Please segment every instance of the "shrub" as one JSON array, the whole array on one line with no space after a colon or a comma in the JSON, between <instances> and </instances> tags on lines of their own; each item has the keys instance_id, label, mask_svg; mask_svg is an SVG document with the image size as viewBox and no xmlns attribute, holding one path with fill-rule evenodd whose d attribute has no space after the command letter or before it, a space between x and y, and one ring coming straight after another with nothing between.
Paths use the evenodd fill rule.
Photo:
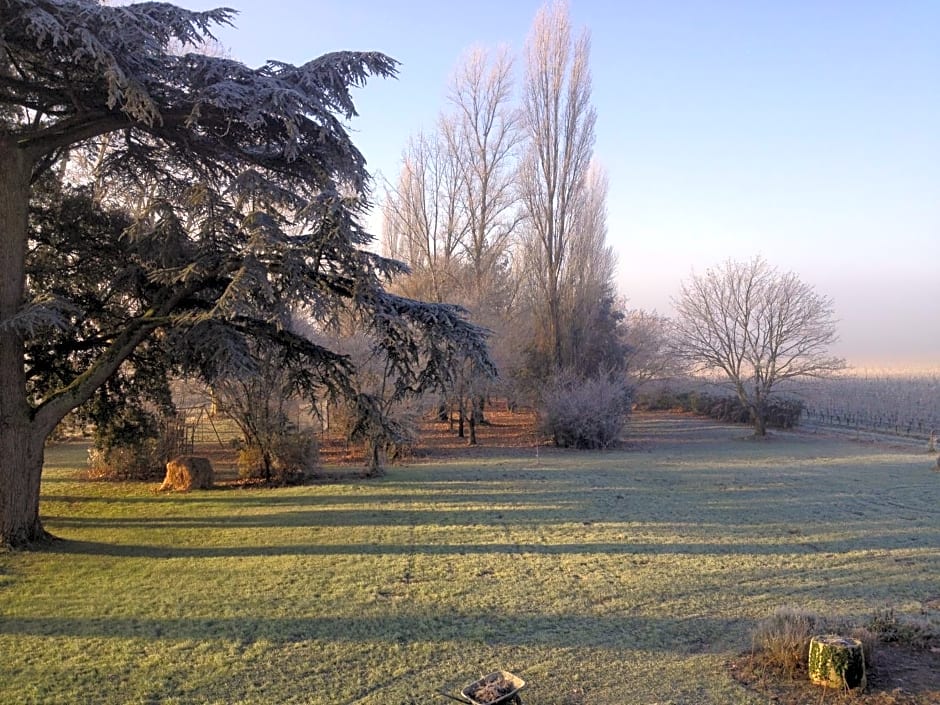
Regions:
<instances>
[{"instance_id":1,"label":"shrub","mask_svg":"<svg viewBox=\"0 0 940 705\"><path fill-rule=\"evenodd\" d=\"M184 426L178 418L169 415L161 418L143 417L136 427L125 424L118 435L110 430L114 427L96 429L95 445L89 452L89 476L94 479L115 480L145 480L163 479L167 461L184 451Z\"/></svg>"},{"instance_id":2,"label":"shrub","mask_svg":"<svg viewBox=\"0 0 940 705\"><path fill-rule=\"evenodd\" d=\"M797 426L806 405L801 400L793 399L772 399L768 404L766 412L767 416L767 426L772 427L786 429L790 429Z\"/></svg>"},{"instance_id":3,"label":"shrub","mask_svg":"<svg viewBox=\"0 0 940 705\"><path fill-rule=\"evenodd\" d=\"M710 417L723 422L747 424L751 421L749 409L741 403L737 397L725 396L716 396L694 393L690 395L690 411L697 414Z\"/></svg>"},{"instance_id":4,"label":"shrub","mask_svg":"<svg viewBox=\"0 0 940 705\"><path fill-rule=\"evenodd\" d=\"M932 624L926 620L896 614L894 608L886 608L876 612L865 627L881 641L887 643L896 643L917 648L924 648L936 641L940 641L940 634Z\"/></svg>"},{"instance_id":5,"label":"shrub","mask_svg":"<svg viewBox=\"0 0 940 705\"><path fill-rule=\"evenodd\" d=\"M315 437L310 434L299 432L288 432L275 438L266 458L264 451L256 445L241 447L236 460L240 479L262 479L269 482L288 484L299 482L311 476L319 465L319 450Z\"/></svg>"},{"instance_id":6,"label":"shrub","mask_svg":"<svg viewBox=\"0 0 940 705\"><path fill-rule=\"evenodd\" d=\"M638 401L637 408L652 411L663 410L682 411L709 417L723 422L747 424L751 422L750 411L736 396L726 395L718 395L696 392L676 392L665 390L655 394L644 394ZM765 419L767 427L787 429L797 427L804 408L803 402L795 399L774 398L766 402Z\"/></svg>"},{"instance_id":7,"label":"shrub","mask_svg":"<svg viewBox=\"0 0 940 705\"><path fill-rule=\"evenodd\" d=\"M873 664L873 653L875 644L878 640L876 636L867 628L863 626L857 626L847 630L849 637L854 638L860 641L862 645L863 656L867 668Z\"/></svg>"},{"instance_id":8,"label":"shrub","mask_svg":"<svg viewBox=\"0 0 940 705\"><path fill-rule=\"evenodd\" d=\"M238 471L238 475L240 479L264 479L266 473L264 455L261 448L257 446L245 446L240 444L236 463ZM268 468L268 474L270 474L270 468Z\"/></svg>"},{"instance_id":9,"label":"shrub","mask_svg":"<svg viewBox=\"0 0 940 705\"><path fill-rule=\"evenodd\" d=\"M877 641L886 641L883 629L892 634L896 620L892 609L875 614L868 626L854 626L849 622L827 620L810 611L794 607L782 607L777 609L771 617L759 623L752 636L754 651L762 657L767 665L780 670L792 677L802 674L807 670L809 646L813 636L825 632L844 634L860 641L866 666L871 666L874 647Z\"/></svg>"},{"instance_id":10,"label":"shrub","mask_svg":"<svg viewBox=\"0 0 940 705\"><path fill-rule=\"evenodd\" d=\"M541 431L552 436L556 445L562 447L574 447L582 449L607 448L619 441L630 410L632 393L625 380L610 374L584 380L567 371L556 376L543 392L539 418Z\"/></svg>"},{"instance_id":11,"label":"shrub","mask_svg":"<svg viewBox=\"0 0 940 705\"><path fill-rule=\"evenodd\" d=\"M753 646L755 651L759 652L767 659L768 663L781 669L792 677L806 668L810 641L813 635L824 629L823 620L813 612L793 607L781 607L776 610L772 616L760 622L753 633Z\"/></svg>"},{"instance_id":12,"label":"shrub","mask_svg":"<svg viewBox=\"0 0 940 705\"><path fill-rule=\"evenodd\" d=\"M647 411L691 411L691 400L692 392L676 392L668 388L664 388L654 392L645 392L637 397L636 408Z\"/></svg>"},{"instance_id":13,"label":"shrub","mask_svg":"<svg viewBox=\"0 0 940 705\"><path fill-rule=\"evenodd\" d=\"M162 475L164 468L156 454L156 440L144 437L139 443L89 449L89 477L94 479L113 480L148 480L159 479Z\"/></svg>"}]
</instances>

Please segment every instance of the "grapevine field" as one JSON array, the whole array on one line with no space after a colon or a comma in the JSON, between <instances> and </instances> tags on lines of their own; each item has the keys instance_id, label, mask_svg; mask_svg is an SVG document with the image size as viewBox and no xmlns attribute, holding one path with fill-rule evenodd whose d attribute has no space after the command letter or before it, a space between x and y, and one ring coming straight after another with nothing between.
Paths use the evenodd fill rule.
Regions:
<instances>
[{"instance_id":1,"label":"grapevine field","mask_svg":"<svg viewBox=\"0 0 940 705\"><path fill-rule=\"evenodd\" d=\"M806 381L793 388L805 404L803 419L804 425L826 426L901 436L935 443L940 430L940 373L927 374L895 375L884 374L878 375L853 374L827 380Z\"/></svg>"}]
</instances>

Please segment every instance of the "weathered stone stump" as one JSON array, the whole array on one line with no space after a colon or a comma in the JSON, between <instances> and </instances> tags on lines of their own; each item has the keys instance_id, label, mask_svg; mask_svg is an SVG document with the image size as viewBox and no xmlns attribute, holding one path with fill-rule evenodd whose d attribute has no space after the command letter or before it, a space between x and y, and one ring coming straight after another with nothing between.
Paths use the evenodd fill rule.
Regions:
<instances>
[{"instance_id":1,"label":"weathered stone stump","mask_svg":"<svg viewBox=\"0 0 940 705\"><path fill-rule=\"evenodd\" d=\"M808 661L809 678L815 684L834 688L863 690L867 683L862 642L858 639L836 635L822 635L811 638Z\"/></svg>"},{"instance_id":2,"label":"weathered stone stump","mask_svg":"<svg viewBox=\"0 0 940 705\"><path fill-rule=\"evenodd\" d=\"M194 489L212 489L214 478L213 468L208 458L195 456L179 456L166 463L166 475L159 491L188 491Z\"/></svg>"}]
</instances>

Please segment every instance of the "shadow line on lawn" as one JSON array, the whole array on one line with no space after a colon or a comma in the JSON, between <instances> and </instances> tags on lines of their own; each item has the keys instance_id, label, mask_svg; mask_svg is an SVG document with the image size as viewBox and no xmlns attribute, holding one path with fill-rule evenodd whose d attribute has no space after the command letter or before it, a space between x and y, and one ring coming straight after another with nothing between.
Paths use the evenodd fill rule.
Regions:
<instances>
[{"instance_id":1,"label":"shadow line on lawn","mask_svg":"<svg viewBox=\"0 0 940 705\"><path fill-rule=\"evenodd\" d=\"M920 528L901 535L894 533L884 535L860 532L856 539L832 541L804 541L794 540L781 543L687 542L666 543L626 540L619 542L532 543L528 542L435 544L385 543L331 544L305 543L272 545L176 546L153 544L126 544L65 539L56 540L46 551L50 553L139 558L202 558L300 556L356 556L409 555L413 554L433 556L479 554L602 555L679 555L702 556L725 555L757 555L788 556L806 554L842 554L853 551L872 551L885 552L935 547L940 541L940 530L929 533Z\"/></svg>"},{"instance_id":2,"label":"shadow line on lawn","mask_svg":"<svg viewBox=\"0 0 940 705\"><path fill-rule=\"evenodd\" d=\"M435 612L419 612L348 617L328 616L288 618L227 618L143 619L105 617L97 618L32 618L0 619L0 634L47 637L192 640L224 639L249 643L263 639L276 644L320 640L335 642L380 642L391 643L469 641L485 644L574 648L634 648L656 652L705 653L716 643L727 644L729 633L742 634L754 628L753 620L704 617L677 618L649 616L562 614L531 614Z\"/></svg>"}]
</instances>

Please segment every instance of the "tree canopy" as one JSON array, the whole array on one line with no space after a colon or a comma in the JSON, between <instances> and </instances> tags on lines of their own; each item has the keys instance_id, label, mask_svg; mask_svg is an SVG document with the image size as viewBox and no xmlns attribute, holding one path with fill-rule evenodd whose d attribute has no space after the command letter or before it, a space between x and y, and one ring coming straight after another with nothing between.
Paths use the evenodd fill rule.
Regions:
<instances>
[{"instance_id":1,"label":"tree canopy","mask_svg":"<svg viewBox=\"0 0 940 705\"><path fill-rule=\"evenodd\" d=\"M837 340L832 302L790 272L781 272L759 257L745 262L730 260L683 283L679 297L675 302L677 317L675 327L677 356L703 371L718 371L728 380L742 404L749 409L756 435L765 436L766 408L769 399L783 381L794 378L826 375L844 368L844 361L829 354L827 349Z\"/></svg>"},{"instance_id":2,"label":"tree canopy","mask_svg":"<svg viewBox=\"0 0 940 705\"><path fill-rule=\"evenodd\" d=\"M213 27L234 21L233 10L188 11L162 2L109 7L90 0L3 0L0 4L0 201L0 388L0 543L19 546L45 537L38 511L43 441L65 414L90 398L133 355L154 341L172 342L181 360L206 374L250 368L248 339L261 339L282 349L286 364L309 383L343 392L354 369L345 355L291 332L290 318L300 312L312 320L327 322L344 309L355 311L399 369L402 395L445 382L455 357L469 357L488 367L484 331L468 322L459 307L429 304L389 294L384 285L405 266L367 250L372 238L359 223L369 205L369 178L364 158L347 134L346 122L357 115L350 91L371 76L394 77L397 62L376 52L335 52L296 66L272 60L255 69L228 58L172 50L211 40ZM364 416L378 409L362 399Z\"/></svg>"}]
</instances>

